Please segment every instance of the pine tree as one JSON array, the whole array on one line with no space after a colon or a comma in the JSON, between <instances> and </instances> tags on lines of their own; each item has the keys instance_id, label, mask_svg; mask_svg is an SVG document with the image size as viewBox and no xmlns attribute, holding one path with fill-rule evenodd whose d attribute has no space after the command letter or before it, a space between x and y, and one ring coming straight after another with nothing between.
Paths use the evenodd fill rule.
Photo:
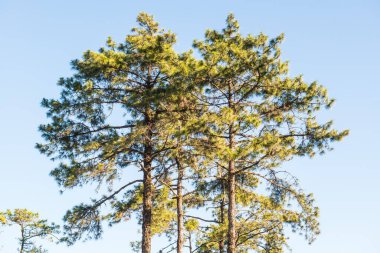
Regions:
<instances>
[{"instance_id":1,"label":"pine tree","mask_svg":"<svg viewBox=\"0 0 380 253\"><path fill-rule=\"evenodd\" d=\"M165 212L167 203L164 198L168 197L168 190L162 185L164 173L161 162L166 151L171 148L165 141L171 133L168 133L166 100L175 98L176 89L171 86L170 76L176 72L175 66L181 61L172 47L175 42L175 34L160 29L151 16L141 12L137 19L139 27L132 30L132 34L127 36L124 43L118 45L110 38L107 43L107 48L101 48L99 52L89 51L85 52L82 59L73 61L72 66L76 72L73 77L60 79L58 85L62 87L61 97L57 99L44 99L42 105L48 109L48 116L52 122L39 127L47 143L36 145L41 152L63 162L50 173L62 187L68 189L90 183L106 184L110 192L88 204L81 204L75 207L65 215L65 240L70 244L86 236L90 238L100 238L102 231L102 221L106 220L113 224L129 218L132 212L140 212L142 227L142 253L151 252L151 239L154 233L160 233L167 225L165 221L172 219L172 214ZM142 178L125 182L119 189L112 189L114 185L124 172L128 173L135 166L143 173ZM106 203L111 203L111 211L102 215L101 209Z\"/></svg>"},{"instance_id":2,"label":"pine tree","mask_svg":"<svg viewBox=\"0 0 380 253\"><path fill-rule=\"evenodd\" d=\"M242 36L239 32L239 26L232 14L227 17L227 26L220 32L213 30L207 30L204 41L194 41L194 47L199 51L202 58L203 69L199 72L200 82L205 91L201 101L209 107L208 112L204 117L209 121L210 129L207 134L209 138L216 139L218 144L215 148L215 164L223 169L227 184L228 210L227 253L238 253L238 225L240 221L238 197L240 189L244 187L237 180L245 175L258 179L263 179L269 182L276 196L280 198L289 193L286 181L276 182L276 168L284 162L296 156L313 155L318 152L323 152L329 148L329 143L340 140L349 133L345 131L339 132L331 128L332 122L321 124L316 119L316 112L324 107L329 108L334 100L328 98L326 89L315 82L309 84L305 82L301 76L289 77L287 70L287 63L280 60L280 53L279 44L283 39L283 35L268 41L268 37L262 34L255 36ZM293 196L303 195L296 192ZM309 200L303 199L300 204Z\"/></svg>"},{"instance_id":3,"label":"pine tree","mask_svg":"<svg viewBox=\"0 0 380 253\"><path fill-rule=\"evenodd\" d=\"M44 99L42 105L47 108L51 123L39 126L46 143L36 145L40 151L53 159L58 159L62 163L50 173L64 190L94 183L107 187L107 193L88 204L79 204L65 214L65 240L69 245L83 238L99 238L102 233L102 223L107 221L111 225L130 219L135 212L142 226L142 240L132 244L134 251L151 252L152 235L165 233L176 238L175 247L178 253L182 253L187 240L190 252L246 252L250 251L280 253L287 242L284 230L287 223L296 231L303 231L311 241L318 232L318 209L314 206L312 196L304 193L293 176L278 169L280 165L296 156L309 156L329 150L331 142L340 140L349 132L333 130L332 122L318 123L316 113L324 107L329 109L333 101L328 98L326 89L317 83L306 83L301 76L289 77L286 62L281 62L279 45L284 36L269 40L264 34L243 36L239 33L239 25L231 14L227 19L227 26L221 32L208 30L204 41L195 41L194 46L200 53L201 60L195 60L190 53L178 54L173 50L175 34L160 29L151 16L141 12L137 19L139 25L119 46L110 38L105 49L85 52L82 59L73 61L74 76L59 80L62 90L60 99ZM185 211L199 208L212 210L213 219L188 215ZM174 250L173 242L165 249ZM140 173L136 180L134 170Z\"/></svg>"},{"instance_id":4,"label":"pine tree","mask_svg":"<svg viewBox=\"0 0 380 253\"><path fill-rule=\"evenodd\" d=\"M59 232L59 226L53 223L50 224L45 220L39 218L39 214L30 211L26 209L17 209L13 210L8 210L4 212L0 212L0 225L11 226L18 226L20 233L20 235L18 239L20 247L18 250L19 253L40 253L47 252L47 250L43 249L42 246L37 246L35 242L36 239L56 239L56 236Z\"/></svg>"}]
</instances>

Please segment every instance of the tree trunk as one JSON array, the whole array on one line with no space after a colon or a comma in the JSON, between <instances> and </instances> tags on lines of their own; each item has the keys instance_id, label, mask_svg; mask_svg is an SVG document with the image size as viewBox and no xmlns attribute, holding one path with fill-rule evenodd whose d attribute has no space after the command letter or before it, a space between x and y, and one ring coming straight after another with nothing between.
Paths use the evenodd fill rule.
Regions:
<instances>
[{"instance_id":1,"label":"tree trunk","mask_svg":"<svg viewBox=\"0 0 380 253\"><path fill-rule=\"evenodd\" d=\"M24 251L25 240L24 229L23 225L21 225L21 242L20 249L20 253L23 253Z\"/></svg>"},{"instance_id":2,"label":"tree trunk","mask_svg":"<svg viewBox=\"0 0 380 253\"><path fill-rule=\"evenodd\" d=\"M143 214L142 235L142 253L150 253L151 251L151 239L152 235L151 234L152 212L152 189L152 177L150 169L148 169L151 165L149 166L144 167L149 170L145 171L144 172L144 180L143 201Z\"/></svg>"},{"instance_id":3,"label":"tree trunk","mask_svg":"<svg viewBox=\"0 0 380 253\"><path fill-rule=\"evenodd\" d=\"M236 231L235 224L236 210L235 183L234 165L234 161L230 161L229 163L228 180L228 202L229 200L228 207L228 246L227 253L236 253Z\"/></svg>"},{"instance_id":4,"label":"tree trunk","mask_svg":"<svg viewBox=\"0 0 380 253\"><path fill-rule=\"evenodd\" d=\"M223 192L223 198L220 204L220 224L223 225L224 223L224 207L225 203L224 198L224 190ZM222 237L218 244L219 246L219 251L220 253L224 253L224 239L222 234Z\"/></svg>"},{"instance_id":5,"label":"tree trunk","mask_svg":"<svg viewBox=\"0 0 380 253\"><path fill-rule=\"evenodd\" d=\"M191 232L189 232L189 253L192 253L192 243Z\"/></svg>"},{"instance_id":6,"label":"tree trunk","mask_svg":"<svg viewBox=\"0 0 380 253\"><path fill-rule=\"evenodd\" d=\"M236 201L235 192L236 188L235 181L235 162L231 156L228 162L228 180L227 184L228 196L228 234L227 238L228 242L227 247L227 253L236 253L236 227L235 223L236 213ZM234 130L234 124L235 123L231 122L229 127L228 136L229 146L230 152L233 152L235 148L234 135L235 135ZM228 83L228 107L235 112L233 101L233 86L231 80Z\"/></svg>"},{"instance_id":7,"label":"tree trunk","mask_svg":"<svg viewBox=\"0 0 380 253\"><path fill-rule=\"evenodd\" d=\"M182 167L177 158L176 160L178 172L177 189L177 241L177 253L183 253L184 236L183 233L184 228L183 211L183 203L182 184L183 176L184 172Z\"/></svg>"},{"instance_id":8,"label":"tree trunk","mask_svg":"<svg viewBox=\"0 0 380 253\"><path fill-rule=\"evenodd\" d=\"M226 182L224 178L221 177L223 177L223 173L222 168L219 168L218 166L219 171L218 174L220 178L221 192L222 198L220 202L220 218L219 223L220 221L221 226L223 226L225 222L225 196ZM221 236L220 240L218 243L219 253L224 253L224 245L225 243L224 232Z\"/></svg>"},{"instance_id":9,"label":"tree trunk","mask_svg":"<svg viewBox=\"0 0 380 253\"><path fill-rule=\"evenodd\" d=\"M152 215L152 204L153 194L152 173L153 147L152 149L153 124L151 119L149 110L147 110L145 117L145 123L147 127L147 130L144 142L144 160L143 167L144 172L143 185L143 207L142 238L142 253L151 253L151 241L152 233L151 235Z\"/></svg>"}]
</instances>

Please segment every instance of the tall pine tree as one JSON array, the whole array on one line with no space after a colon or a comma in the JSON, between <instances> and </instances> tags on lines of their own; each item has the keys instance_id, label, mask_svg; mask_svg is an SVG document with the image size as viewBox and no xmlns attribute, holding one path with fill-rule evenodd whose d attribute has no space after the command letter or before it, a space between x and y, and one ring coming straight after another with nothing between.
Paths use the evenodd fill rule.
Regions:
<instances>
[{"instance_id":1,"label":"tall pine tree","mask_svg":"<svg viewBox=\"0 0 380 253\"><path fill-rule=\"evenodd\" d=\"M84 236L99 238L102 231L101 223L104 219L112 224L129 218L132 211L139 211L142 225L142 253L151 253L151 235L166 225L163 216L168 215L162 199L167 192L158 180L162 175L161 157L170 148L165 141L168 137L168 133L166 100L175 98L176 89L171 86L170 77L176 71L174 66L181 63L179 57L172 48L175 41L175 35L160 29L151 16L141 12L137 19L139 27L133 29L132 34L127 36L124 43L118 45L109 38L106 48L101 48L99 52L89 51L85 52L82 59L73 61L72 66L76 73L71 78L62 78L57 85L62 87L61 97L57 99L44 99L42 105L48 109L48 116L52 122L40 126L40 130L47 143L37 144L37 148L43 153L61 161L60 165L50 173L62 187L68 189L90 183L107 184L109 192L91 203L77 205L65 215L66 242L72 243ZM141 178L127 182L123 181L121 187L114 189L114 185L120 177L124 181L136 166L142 174ZM107 203L111 203L111 210L103 214L100 209ZM156 213L153 208L162 208ZM153 214L162 215L155 218Z\"/></svg>"},{"instance_id":2,"label":"tall pine tree","mask_svg":"<svg viewBox=\"0 0 380 253\"><path fill-rule=\"evenodd\" d=\"M329 143L340 140L347 135L347 131L339 132L331 128L332 122L321 124L316 119L316 112L325 107L329 108L333 101L328 98L326 89L315 82L309 84L303 80L302 76L288 77L287 63L280 60L280 53L279 44L283 39L282 35L274 39L268 40L267 36L261 34L257 36L242 36L239 32L239 25L232 14L227 17L227 25L221 32L214 30L207 30L204 41L194 41L194 47L199 50L202 60L203 68L199 74L200 83L204 88L204 95L200 100L210 108L206 116L210 125L209 138L214 138L218 140L215 153L215 163L223 170L227 183L228 210L227 253L238 253L238 245L237 226L241 217L238 213L241 206L237 201L241 186L237 179L245 174L253 176L259 179L264 175L276 176L275 170L283 162L291 159L296 156L313 155L317 152L322 152L329 148ZM267 178L278 191L278 196L285 194L281 185L276 187L274 178Z\"/></svg>"}]
</instances>

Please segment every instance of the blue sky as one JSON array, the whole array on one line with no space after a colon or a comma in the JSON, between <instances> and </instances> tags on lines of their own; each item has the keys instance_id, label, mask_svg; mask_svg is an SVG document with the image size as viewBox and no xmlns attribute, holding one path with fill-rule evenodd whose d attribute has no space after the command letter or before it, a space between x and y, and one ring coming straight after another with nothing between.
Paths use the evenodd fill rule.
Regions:
<instances>
[{"instance_id":1,"label":"blue sky","mask_svg":"<svg viewBox=\"0 0 380 253\"><path fill-rule=\"evenodd\" d=\"M322 117L334 119L337 129L349 128L351 132L349 137L335 146L335 150L315 159L297 159L283 166L300 178L301 185L309 192L313 192L321 209L321 226L322 234L311 247L299 236L291 235L290 244L294 252L327 253L378 253L380 218L380 168L379 164L380 120L380 85L378 76L380 72L380 2L376 0L305 0L169 1L124 1L68 0L62 1L24 0L0 0L0 210L25 207L40 212L42 216L59 222L66 209L77 203L88 200L93 193L92 187L65 192L62 196L53 178L48 175L54 164L35 150L33 145L41 139L36 127L46 121L45 112L40 106L41 98L57 97L59 92L56 83L59 77L71 75L70 60L80 57L82 52L88 49L95 50L104 45L106 39L109 35L120 42L134 25L137 14L141 11L153 14L163 27L174 31L178 37L177 50L184 51L190 47L193 39L201 39L206 28L222 28L227 14L233 12L240 23L242 33L256 34L262 31L272 37L284 31L286 39L282 46L283 58L289 60L291 74L304 74L304 78L309 81L317 80L328 88L330 95L336 98L336 106ZM136 224L131 222L105 230L103 239L79 244L70 248L62 245L46 244L53 253L105 252L130 252L128 241L139 238ZM3 229L0 235L0 252L15 252L14 232ZM154 243L156 250L160 245L160 238L155 238Z\"/></svg>"}]
</instances>

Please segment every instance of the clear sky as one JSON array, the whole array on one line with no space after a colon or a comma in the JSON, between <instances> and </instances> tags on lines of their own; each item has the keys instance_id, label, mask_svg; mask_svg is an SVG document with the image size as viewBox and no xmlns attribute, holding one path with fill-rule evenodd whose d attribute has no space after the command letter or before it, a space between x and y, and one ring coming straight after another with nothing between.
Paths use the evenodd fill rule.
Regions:
<instances>
[{"instance_id":1,"label":"clear sky","mask_svg":"<svg viewBox=\"0 0 380 253\"><path fill-rule=\"evenodd\" d=\"M41 98L57 97L59 93L56 83L59 77L71 75L69 61L79 57L84 50L102 47L109 35L120 42L134 25L137 14L141 11L153 14L163 27L174 31L178 36L177 50L186 51L195 38L201 39L206 28L222 28L227 15L232 12L240 22L241 32L255 34L263 32L273 37L284 31L286 39L282 46L283 58L289 60L291 74L304 74L305 79L310 81L317 80L328 88L331 96L337 99L336 105L324 117L333 119L338 129L350 128L350 136L335 146L335 150L315 159L297 159L284 166L300 179L303 188L314 193L321 210L321 234L314 244L308 245L301 237L292 235L290 243L294 253L379 253L380 232L380 168L379 164L380 120L380 0L239 0L233 1L209 0L177 1L171 0L149 1L45 0L0 0L0 210L23 207L40 212L42 216L58 222L66 210L75 204L89 199L93 192L91 187L66 192L61 196L55 181L48 175L54 164L34 149L35 143L41 140L37 128L40 123L46 122L45 111L40 106ZM46 244L50 252L59 253L69 252L73 253L130 252L129 241L139 238L136 224L132 222L105 229L103 240L81 243L70 248L63 245ZM0 252L8 253L15 252L15 235L2 229L0 236ZM154 249L160 247L160 237L154 240Z\"/></svg>"}]
</instances>

